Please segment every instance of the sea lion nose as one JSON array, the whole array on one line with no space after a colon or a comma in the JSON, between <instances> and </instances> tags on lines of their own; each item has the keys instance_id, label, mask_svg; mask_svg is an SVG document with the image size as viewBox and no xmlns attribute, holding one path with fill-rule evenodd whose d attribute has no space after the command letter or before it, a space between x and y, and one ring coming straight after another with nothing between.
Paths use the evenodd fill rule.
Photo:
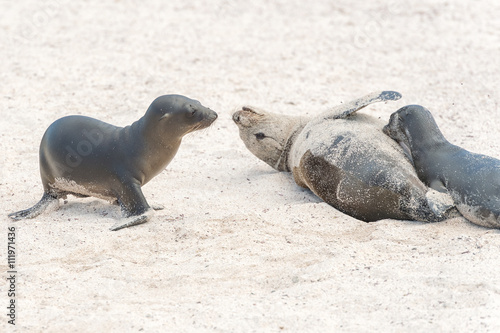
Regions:
<instances>
[{"instance_id":1,"label":"sea lion nose","mask_svg":"<svg viewBox=\"0 0 500 333\"><path fill-rule=\"evenodd\" d=\"M232 117L234 122L237 123L241 122L240 121L240 117L241 111L238 111L234 113Z\"/></svg>"},{"instance_id":2,"label":"sea lion nose","mask_svg":"<svg viewBox=\"0 0 500 333\"><path fill-rule=\"evenodd\" d=\"M218 114L214 111L210 109L209 110L210 112L208 118L209 116L209 118L212 122L216 120L218 118Z\"/></svg>"}]
</instances>

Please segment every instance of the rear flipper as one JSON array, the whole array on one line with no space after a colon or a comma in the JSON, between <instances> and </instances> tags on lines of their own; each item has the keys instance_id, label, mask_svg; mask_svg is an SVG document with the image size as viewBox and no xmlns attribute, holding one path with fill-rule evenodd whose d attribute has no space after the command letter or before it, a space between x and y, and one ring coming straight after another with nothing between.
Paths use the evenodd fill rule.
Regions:
<instances>
[{"instance_id":1,"label":"rear flipper","mask_svg":"<svg viewBox=\"0 0 500 333\"><path fill-rule=\"evenodd\" d=\"M437 217L446 217L446 213L455 206L453 199L447 192L441 192L431 188L427 192L425 196L429 207L434 213Z\"/></svg>"},{"instance_id":2,"label":"rear flipper","mask_svg":"<svg viewBox=\"0 0 500 333\"><path fill-rule=\"evenodd\" d=\"M8 215L11 219L15 220L28 219L34 218L44 212L51 204L56 203L58 204L58 198L49 194L45 191L40 201L32 207L27 209L12 213Z\"/></svg>"},{"instance_id":3,"label":"rear flipper","mask_svg":"<svg viewBox=\"0 0 500 333\"><path fill-rule=\"evenodd\" d=\"M406 194L400 204L401 210L405 212L413 220L425 222L439 222L451 218L460 216L449 193L442 193L429 188L426 192L418 191L413 193L413 195Z\"/></svg>"}]
</instances>

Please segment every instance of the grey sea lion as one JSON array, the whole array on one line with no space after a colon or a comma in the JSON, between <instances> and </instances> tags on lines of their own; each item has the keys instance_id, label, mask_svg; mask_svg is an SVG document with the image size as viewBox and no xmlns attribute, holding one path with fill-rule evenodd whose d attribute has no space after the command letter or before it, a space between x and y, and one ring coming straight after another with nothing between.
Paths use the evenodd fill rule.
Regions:
<instances>
[{"instance_id":1,"label":"grey sea lion","mask_svg":"<svg viewBox=\"0 0 500 333\"><path fill-rule=\"evenodd\" d=\"M81 116L68 116L57 120L48 127L41 141L39 152L40 171L44 192L41 200L31 208L13 213L8 216L15 220L36 217L44 211L48 206L69 194L81 197L93 196L111 201L120 205L126 218L115 224L110 230L115 230L147 222L153 212L142 192L141 187L164 169L174 157L181 143L183 136L191 132L208 127L218 117L215 112L205 107L199 102L180 95L165 95L157 98L151 104L142 118L130 125L122 128L92 118Z\"/></svg>"},{"instance_id":2,"label":"grey sea lion","mask_svg":"<svg viewBox=\"0 0 500 333\"><path fill-rule=\"evenodd\" d=\"M450 194L454 201L459 212L466 218L476 224L487 227L500 228L500 160L487 156L470 152L447 141L438 127L430 111L419 105L410 105L402 108L391 115L389 123L384 127L384 132L401 144L406 150L413 162L418 175L423 182L437 191Z\"/></svg>"},{"instance_id":3,"label":"grey sea lion","mask_svg":"<svg viewBox=\"0 0 500 333\"><path fill-rule=\"evenodd\" d=\"M428 200L433 200L426 196L428 189L419 179L411 163L406 159L401 147L382 132L383 123L372 117L355 112L372 103L399 99L401 95L396 92L384 91L371 94L331 109L313 118L285 116L268 112L252 107L246 106L233 114L233 119L239 129L239 133L246 146L252 153L278 171L290 171L298 185L309 189L326 202L342 212L363 221L374 221L386 218L425 221L439 221L445 218L439 205L433 205L434 211L430 208Z\"/></svg>"}]
</instances>

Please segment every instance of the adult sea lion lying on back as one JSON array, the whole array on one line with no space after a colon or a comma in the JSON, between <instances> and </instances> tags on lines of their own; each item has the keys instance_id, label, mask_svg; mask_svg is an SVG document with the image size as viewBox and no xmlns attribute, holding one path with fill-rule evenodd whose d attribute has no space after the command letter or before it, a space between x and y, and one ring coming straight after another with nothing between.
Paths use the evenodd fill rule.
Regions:
<instances>
[{"instance_id":1,"label":"adult sea lion lying on back","mask_svg":"<svg viewBox=\"0 0 500 333\"><path fill-rule=\"evenodd\" d=\"M396 92L385 91L370 94L346 104L336 107L313 118L286 116L272 113L246 106L233 114L233 119L239 129L241 139L252 153L278 171L291 171L297 184L309 189L326 202L341 211L353 217L368 222L387 218L430 222L443 220L445 216L440 202L426 196L428 189L419 179L412 165L405 156L401 147L382 132L383 123L372 117L355 112L372 103L398 99L402 96Z\"/></svg>"}]
</instances>

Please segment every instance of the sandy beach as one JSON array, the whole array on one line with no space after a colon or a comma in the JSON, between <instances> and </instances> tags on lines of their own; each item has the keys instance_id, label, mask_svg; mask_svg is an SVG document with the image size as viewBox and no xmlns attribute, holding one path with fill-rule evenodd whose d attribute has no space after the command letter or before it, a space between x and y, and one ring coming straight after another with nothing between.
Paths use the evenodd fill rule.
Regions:
<instances>
[{"instance_id":1,"label":"sandy beach","mask_svg":"<svg viewBox=\"0 0 500 333\"><path fill-rule=\"evenodd\" d=\"M437 223L387 220L367 224L341 213L305 189L298 187L289 173L279 173L251 154L241 141L230 115L244 104L283 114L310 116L376 90L398 90L404 97L396 102L375 104L362 110L388 122L390 114L406 104L420 104L430 109L447 140L472 151L500 158L500 3L493 1L411 1L405 5L387 1L179 1L28 1L16 2L1 1L0 49L0 210L3 277L0 281L1 332L28 332L500 332L500 231L477 226L460 217ZM13 222L6 215L36 204L43 192L38 163L39 144L46 128L56 119L69 115L86 115L123 127L139 119L153 100L163 94L181 94L197 100L218 113L219 119L209 128L186 136L175 158L163 172L142 188L148 201L166 206L146 224L113 232L108 230L121 216L119 207L95 198L61 200L60 208L29 220ZM9 227L15 227L15 297L9 297L8 233ZM9 300L15 299L15 326L8 323Z\"/></svg>"}]
</instances>

